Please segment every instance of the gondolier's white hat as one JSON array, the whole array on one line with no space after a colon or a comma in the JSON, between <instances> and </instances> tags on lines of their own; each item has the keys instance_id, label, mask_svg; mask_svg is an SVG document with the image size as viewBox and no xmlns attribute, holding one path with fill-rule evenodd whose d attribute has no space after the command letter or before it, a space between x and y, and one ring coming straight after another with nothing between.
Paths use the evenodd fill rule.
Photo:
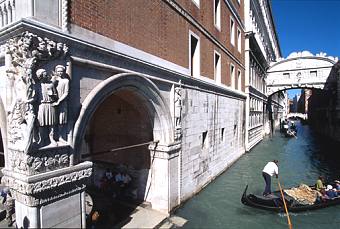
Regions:
<instances>
[{"instance_id":1,"label":"gondolier's white hat","mask_svg":"<svg viewBox=\"0 0 340 229\"><path fill-rule=\"evenodd\" d=\"M326 190L327 191L333 189L332 185L327 185Z\"/></svg>"},{"instance_id":2,"label":"gondolier's white hat","mask_svg":"<svg viewBox=\"0 0 340 229\"><path fill-rule=\"evenodd\" d=\"M340 181L338 180L334 180L335 183L340 183Z\"/></svg>"}]
</instances>

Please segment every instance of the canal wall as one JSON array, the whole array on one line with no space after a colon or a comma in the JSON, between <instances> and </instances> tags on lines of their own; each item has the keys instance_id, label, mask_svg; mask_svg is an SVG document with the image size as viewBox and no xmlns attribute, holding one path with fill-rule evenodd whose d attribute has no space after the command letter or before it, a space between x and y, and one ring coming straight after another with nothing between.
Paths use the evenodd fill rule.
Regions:
<instances>
[{"instance_id":1,"label":"canal wall","mask_svg":"<svg viewBox=\"0 0 340 229\"><path fill-rule=\"evenodd\" d=\"M214 94L192 89L185 89L183 95L182 132L183 136L182 141L182 152L180 160L181 179L180 192L182 201L186 200L199 191L221 173L225 170L245 152L245 100L239 98Z\"/></svg>"}]
</instances>

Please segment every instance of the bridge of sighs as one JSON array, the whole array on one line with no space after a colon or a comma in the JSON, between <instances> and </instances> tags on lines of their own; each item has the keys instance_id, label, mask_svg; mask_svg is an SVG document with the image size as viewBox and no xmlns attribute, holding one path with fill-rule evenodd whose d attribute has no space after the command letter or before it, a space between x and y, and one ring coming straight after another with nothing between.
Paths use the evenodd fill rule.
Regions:
<instances>
[{"instance_id":1,"label":"bridge of sighs","mask_svg":"<svg viewBox=\"0 0 340 229\"><path fill-rule=\"evenodd\" d=\"M327 57L325 53L321 53L314 56L314 55L307 51L301 52L295 52L291 54L286 58L272 64L267 71L267 95L269 96L279 91L298 88L323 89L329 85L334 81L330 76L333 65L337 62L336 58L328 56Z\"/></svg>"}]
</instances>

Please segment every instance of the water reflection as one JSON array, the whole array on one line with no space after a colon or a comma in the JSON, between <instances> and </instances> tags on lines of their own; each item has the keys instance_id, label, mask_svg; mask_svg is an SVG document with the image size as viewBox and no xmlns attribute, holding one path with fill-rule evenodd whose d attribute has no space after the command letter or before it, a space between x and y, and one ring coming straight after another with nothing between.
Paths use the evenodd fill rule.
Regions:
<instances>
[{"instance_id":1,"label":"water reflection","mask_svg":"<svg viewBox=\"0 0 340 229\"><path fill-rule=\"evenodd\" d=\"M298 129L298 134L297 138L285 138L278 130L275 134L273 138L267 138L255 147L250 153L246 154L229 169L217 179L209 185L200 193L187 202L174 213L188 220L184 228L247 228L257 229L274 228L287 228L287 221L284 214L279 214L249 207L242 204L240 200L243 191L246 185L249 184L249 192L253 192L262 193L264 186L264 182L261 175L261 171L266 162L275 159L279 159L280 184L286 187L302 183L309 184L314 184L319 175L323 175L329 180L340 179L340 156L337 152L338 146L328 140L316 135L308 126L297 123ZM313 229L338 228L340 221L339 213L340 206L333 207L307 212L291 214L292 223L294 228L304 229L313 227ZM274 177L272 185L272 189L277 189L277 183Z\"/></svg>"}]
</instances>

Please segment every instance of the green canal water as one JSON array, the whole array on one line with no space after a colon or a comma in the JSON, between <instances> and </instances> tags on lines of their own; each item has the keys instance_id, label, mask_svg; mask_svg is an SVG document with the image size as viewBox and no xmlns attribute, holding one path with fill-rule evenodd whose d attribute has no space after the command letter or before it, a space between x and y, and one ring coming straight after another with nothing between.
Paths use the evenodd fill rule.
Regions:
<instances>
[{"instance_id":1,"label":"green canal water","mask_svg":"<svg viewBox=\"0 0 340 229\"><path fill-rule=\"evenodd\" d=\"M244 229L248 228L255 229L275 229L288 228L286 215L281 213L276 213L250 207L242 204L240 199L246 185L249 185L248 192L258 193L262 193L264 187L264 183L261 172L266 162L275 159L279 159L279 177L281 186L286 187L299 185L301 183L310 184L314 184L319 175L323 175L329 180L340 179L340 155L339 148L329 141L327 141L315 135L309 126L298 123L298 138L285 138L278 130L272 138L266 138L248 153L243 156L225 172L216 179L197 195L192 198L181 207L174 214L188 220L183 228L219 228ZM331 229L340 228L340 206L333 206L328 208L300 213L290 213L291 221L294 229ZM272 177L272 189L278 189L278 184L276 179Z\"/></svg>"}]
</instances>

